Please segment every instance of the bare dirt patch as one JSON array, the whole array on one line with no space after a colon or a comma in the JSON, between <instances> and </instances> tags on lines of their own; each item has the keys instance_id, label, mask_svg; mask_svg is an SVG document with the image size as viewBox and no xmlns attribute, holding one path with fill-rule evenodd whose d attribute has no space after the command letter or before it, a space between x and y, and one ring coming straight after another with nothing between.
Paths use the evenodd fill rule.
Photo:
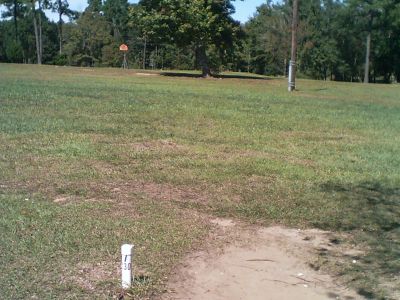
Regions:
<instances>
[{"instance_id":1,"label":"bare dirt patch","mask_svg":"<svg viewBox=\"0 0 400 300\"><path fill-rule=\"evenodd\" d=\"M109 262L105 263L99 263L91 265L87 263L78 265L76 270L74 270L74 275L67 278L82 288L88 290L95 290L98 284L102 283L102 282L115 280L115 274L118 274L120 277L120 271L118 263L114 262Z\"/></svg>"},{"instance_id":2,"label":"bare dirt patch","mask_svg":"<svg viewBox=\"0 0 400 300\"><path fill-rule=\"evenodd\" d=\"M60 204L68 202L70 200L71 200L72 197L66 196L67 197L63 196L59 196L57 197L52 201L55 203L60 203Z\"/></svg>"},{"instance_id":3,"label":"bare dirt patch","mask_svg":"<svg viewBox=\"0 0 400 300\"><path fill-rule=\"evenodd\" d=\"M125 144L131 146L134 150L139 151L171 151L188 150L188 148L182 145L181 145L169 140L156 140L152 141L148 141L142 142L137 143Z\"/></svg>"},{"instance_id":4,"label":"bare dirt patch","mask_svg":"<svg viewBox=\"0 0 400 300\"><path fill-rule=\"evenodd\" d=\"M134 75L141 76L160 76L160 74L156 73L146 73L138 72L133 74L136 74Z\"/></svg>"},{"instance_id":5,"label":"bare dirt patch","mask_svg":"<svg viewBox=\"0 0 400 300\"><path fill-rule=\"evenodd\" d=\"M353 291L340 284L331 276L320 271L316 271L309 266L309 262L315 259L316 253L322 249L332 249L339 246L330 243L331 233L318 230L304 230L290 229L276 226L265 228L250 226L245 226L226 219L217 219L211 221L217 228L211 243L202 250L189 255L171 278L167 288L167 292L159 298L164 299L207 299L211 300L224 299L346 299L364 299Z\"/></svg>"}]
</instances>

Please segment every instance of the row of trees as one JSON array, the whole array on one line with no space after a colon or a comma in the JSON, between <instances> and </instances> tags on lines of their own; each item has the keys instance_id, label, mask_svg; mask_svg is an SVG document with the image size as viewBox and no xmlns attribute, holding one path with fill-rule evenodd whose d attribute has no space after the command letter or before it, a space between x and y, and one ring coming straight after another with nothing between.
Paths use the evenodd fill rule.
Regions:
<instances>
[{"instance_id":1,"label":"row of trees","mask_svg":"<svg viewBox=\"0 0 400 300\"><path fill-rule=\"evenodd\" d=\"M0 4L4 6L6 10L2 13L2 17L7 20L0 22L0 27L1 31L0 36L0 58L2 61L21 62L30 62L35 61L40 65L44 59L48 62L54 55L54 50L57 44L56 41L58 38L59 53L62 53L62 46L63 36L62 32L63 24L63 16L68 16L71 20L78 14L69 9L68 0L55 0L51 2L47 0L0 0ZM44 13L44 8L57 13L59 18L57 24L48 21Z\"/></svg>"},{"instance_id":2,"label":"row of trees","mask_svg":"<svg viewBox=\"0 0 400 300\"><path fill-rule=\"evenodd\" d=\"M121 66L122 56L117 47L125 42L130 48L128 55L130 67L141 68L201 69L204 76L222 70L245 71L271 75L286 75L290 50L291 0L285 0L277 4L267 1L257 9L257 13L245 24L240 24L232 18L234 8L230 0L142 0L137 4L130 4L125 0L88 0L88 6L82 14L69 9L68 0L0 0L5 9L0 24L0 61L8 62L89 66ZM309 0L300 2L298 37L298 69L301 74L314 78L349 81L373 80L387 82L400 79L400 0ZM59 15L56 22L51 21L45 16L44 10L51 10Z\"/></svg>"},{"instance_id":3,"label":"row of trees","mask_svg":"<svg viewBox=\"0 0 400 300\"><path fill-rule=\"evenodd\" d=\"M301 72L313 78L349 81L383 81L400 80L400 0L349 0L345 1L323 0L300 1L300 19L298 31L298 67ZM266 4L260 7L256 16L249 21L245 26L248 37L248 48L250 60L250 70L257 73L280 74L285 73L288 54L290 50L290 6L287 2L279 5Z\"/></svg>"}]
</instances>

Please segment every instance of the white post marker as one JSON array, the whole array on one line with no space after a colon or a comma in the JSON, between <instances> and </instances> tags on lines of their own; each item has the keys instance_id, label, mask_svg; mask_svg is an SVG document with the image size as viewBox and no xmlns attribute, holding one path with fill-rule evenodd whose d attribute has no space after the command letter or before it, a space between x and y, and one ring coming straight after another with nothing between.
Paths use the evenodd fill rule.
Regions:
<instances>
[{"instance_id":1,"label":"white post marker","mask_svg":"<svg viewBox=\"0 0 400 300\"><path fill-rule=\"evenodd\" d=\"M291 59L289 62L289 67L288 84L288 91L290 92L294 90L295 86L295 82L292 80L295 78L292 78L293 74L293 65Z\"/></svg>"},{"instance_id":2,"label":"white post marker","mask_svg":"<svg viewBox=\"0 0 400 300\"><path fill-rule=\"evenodd\" d=\"M131 287L133 279L132 272L132 257L134 245L129 244L125 244L121 246L121 253L122 257L121 264L121 271L122 275L121 277L122 287L123 289L127 289Z\"/></svg>"}]
</instances>

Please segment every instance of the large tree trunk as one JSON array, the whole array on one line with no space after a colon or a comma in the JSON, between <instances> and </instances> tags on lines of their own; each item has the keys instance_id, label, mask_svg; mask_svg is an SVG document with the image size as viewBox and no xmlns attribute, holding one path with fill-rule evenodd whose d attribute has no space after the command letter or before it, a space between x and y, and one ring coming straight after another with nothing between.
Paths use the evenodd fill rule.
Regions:
<instances>
[{"instance_id":1,"label":"large tree trunk","mask_svg":"<svg viewBox=\"0 0 400 300\"><path fill-rule=\"evenodd\" d=\"M367 38L366 41L366 51L365 60L364 77L364 83L368 83L369 81L369 72L370 56L371 38L371 32L368 32Z\"/></svg>"},{"instance_id":2,"label":"large tree trunk","mask_svg":"<svg viewBox=\"0 0 400 300\"><path fill-rule=\"evenodd\" d=\"M208 64L208 60L206 52L206 47L203 45L196 47L196 55L198 63L201 66L202 70L202 77L205 78L210 77L211 75L211 71Z\"/></svg>"}]
</instances>

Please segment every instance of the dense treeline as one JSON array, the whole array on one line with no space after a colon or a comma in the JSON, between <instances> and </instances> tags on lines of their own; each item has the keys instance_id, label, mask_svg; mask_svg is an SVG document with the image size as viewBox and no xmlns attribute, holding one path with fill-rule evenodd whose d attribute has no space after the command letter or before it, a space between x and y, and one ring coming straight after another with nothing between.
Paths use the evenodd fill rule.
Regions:
<instances>
[{"instance_id":1,"label":"dense treeline","mask_svg":"<svg viewBox=\"0 0 400 300\"><path fill-rule=\"evenodd\" d=\"M88 7L81 13L69 10L68 0L0 0L3 10L0 26L0 61L5 62L49 64L81 66L104 66L121 67L122 57L118 47L123 42L129 46L128 60L130 68L201 69L204 76L224 70L246 71L270 75L286 75L289 62L290 46L291 1L283 1L278 4L267 1L257 9L257 13L245 24L240 24L231 17L235 10L230 0L142 0L137 4L130 4L125 0L88 0ZM300 14L298 40L298 69L304 76L327 80L388 82L400 80L400 0L308 0L300 2ZM45 14L46 9L58 14L58 21L50 21Z\"/></svg>"}]
</instances>

